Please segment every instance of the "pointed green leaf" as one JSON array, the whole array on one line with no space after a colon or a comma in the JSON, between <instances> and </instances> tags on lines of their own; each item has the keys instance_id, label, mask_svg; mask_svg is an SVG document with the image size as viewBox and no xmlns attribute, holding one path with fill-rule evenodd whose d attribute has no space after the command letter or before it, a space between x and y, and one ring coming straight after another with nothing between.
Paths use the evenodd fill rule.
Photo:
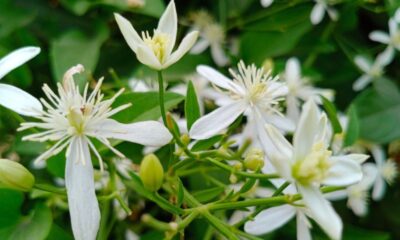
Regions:
<instances>
[{"instance_id":1,"label":"pointed green leaf","mask_svg":"<svg viewBox=\"0 0 400 240\"><path fill-rule=\"evenodd\" d=\"M192 82L190 81L187 87L187 90L185 104L185 115L187 122L187 128L189 131L191 127L195 121L199 118L200 118L200 109L199 107L197 95L194 87Z\"/></svg>"}]
</instances>

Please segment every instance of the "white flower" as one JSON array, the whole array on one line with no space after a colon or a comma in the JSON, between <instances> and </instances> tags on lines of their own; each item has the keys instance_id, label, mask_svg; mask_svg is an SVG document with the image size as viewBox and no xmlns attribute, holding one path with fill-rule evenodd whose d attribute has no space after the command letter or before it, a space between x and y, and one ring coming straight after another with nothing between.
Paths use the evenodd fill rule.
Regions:
<instances>
[{"instance_id":1,"label":"white flower","mask_svg":"<svg viewBox=\"0 0 400 240\"><path fill-rule=\"evenodd\" d=\"M260 0L260 5L261 3L262 7L266 8L270 6L273 2L273 0Z\"/></svg>"},{"instance_id":2,"label":"white flower","mask_svg":"<svg viewBox=\"0 0 400 240\"><path fill-rule=\"evenodd\" d=\"M32 116L36 115L37 111L43 109L39 101L28 93L18 88L11 85L5 84L0 84L0 105L12 110L22 115L28 116ZM8 73L31 59L40 53L40 48L36 47L23 47L12 52L4 57L0 59L0 80Z\"/></svg>"},{"instance_id":3,"label":"white flower","mask_svg":"<svg viewBox=\"0 0 400 240\"><path fill-rule=\"evenodd\" d=\"M22 123L19 130L23 130L36 127L44 131L25 136L23 140L37 141L41 142L50 141L56 142L51 148L38 157L37 161L44 160L60 152L66 148L66 164L65 177L72 227L75 239L82 240L91 240L96 238L100 220L100 213L95 191L93 169L90 153L90 149L99 160L100 168L103 169L102 158L89 138L95 138L119 156L124 157L121 153L112 146L108 139L113 138L146 145L160 146L169 142L171 138L169 131L160 123L155 121L148 121L129 124L122 124L110 118L114 114L131 106L127 103L112 110L111 106L115 99L122 93L123 89L110 99L104 100L100 90L102 79L100 79L92 93L89 96L87 83L82 96L73 79L73 75L83 71L83 65L77 65L66 72L62 85L58 83L58 96L45 84L43 88L48 100L40 99L46 109L39 112L35 117L42 122L32 122Z\"/></svg>"},{"instance_id":4,"label":"white flower","mask_svg":"<svg viewBox=\"0 0 400 240\"><path fill-rule=\"evenodd\" d=\"M115 14L116 21L123 35L129 46L135 53L140 62L154 69L159 70L165 69L176 62L192 47L196 40L198 35L198 31L194 31L185 36L178 48L173 52L172 52L176 42L177 30L177 15L174 1L172 0L161 17L159 21L157 29L155 29L152 37L147 31L142 33L142 38L139 35L127 19L118 14Z\"/></svg>"},{"instance_id":5,"label":"white flower","mask_svg":"<svg viewBox=\"0 0 400 240\"><path fill-rule=\"evenodd\" d=\"M225 53L223 47L224 42L225 44L225 33L223 27L219 24L214 22L205 26L200 33L200 38L196 44L193 47L189 53L195 54L199 54L205 51L207 47L210 47L212 57L215 63L219 66L224 66L229 63L229 59Z\"/></svg>"},{"instance_id":6,"label":"white flower","mask_svg":"<svg viewBox=\"0 0 400 240\"><path fill-rule=\"evenodd\" d=\"M320 23L322 20L325 14L325 10L327 12L330 18L334 21L336 21L338 18L338 14L336 10L328 5L328 1L330 0L314 0L316 3L313 8L311 13L310 17L312 24L316 25Z\"/></svg>"},{"instance_id":7,"label":"white flower","mask_svg":"<svg viewBox=\"0 0 400 240\"><path fill-rule=\"evenodd\" d=\"M233 81L224 76L212 68L207 66L197 66L197 72L219 88L226 90L226 94L230 96L229 103L202 117L194 123L190 131L190 136L195 139L206 139L220 132L234 122L237 117L244 113L252 119L254 119L262 124L266 121L276 120L275 115L283 119L277 107L281 99L287 92L287 88L284 84L277 81L278 77L272 78L269 74L265 74L263 69L258 69L253 65L247 66L241 61L238 65L238 73L235 73L231 68L230 72L233 77Z\"/></svg>"},{"instance_id":8,"label":"white flower","mask_svg":"<svg viewBox=\"0 0 400 240\"><path fill-rule=\"evenodd\" d=\"M358 91L362 90L363 89L370 83L375 79L376 79L382 76L384 72L384 67L387 65L384 60L384 55L380 54L376 57L376 58L374 62L373 62L368 58L359 55L354 58L354 61L357 66L365 73L357 79L353 84L353 90Z\"/></svg>"},{"instance_id":9,"label":"white flower","mask_svg":"<svg viewBox=\"0 0 400 240\"><path fill-rule=\"evenodd\" d=\"M384 52L381 53L382 58L382 62L386 65L390 63L393 59L394 57L395 49L399 50L400 52L400 35L399 22L397 22L393 19L389 19L389 34L385 32L381 31L374 31L370 33L369 38L374 41L382 43L388 45Z\"/></svg>"},{"instance_id":10,"label":"white flower","mask_svg":"<svg viewBox=\"0 0 400 240\"><path fill-rule=\"evenodd\" d=\"M314 88L306 79L301 77L301 69L300 64L297 58L291 58L287 61L284 75L289 91L286 98L286 102L287 106L286 113L289 119L296 123L298 122L300 115L300 100L304 101L304 102L311 98L317 103L321 105L320 95L321 95L331 100L334 94L333 90L327 89Z\"/></svg>"},{"instance_id":11,"label":"white flower","mask_svg":"<svg viewBox=\"0 0 400 240\"><path fill-rule=\"evenodd\" d=\"M342 221L331 205L324 197L319 188L322 185L347 186L355 183L361 180L362 176L360 161L365 159L369 156L356 154L337 156L332 156L332 152L328 150L327 131L327 118L325 113L321 113L315 103L310 99L304 104L303 109L298 126L293 137L293 146L285 139L277 129L272 126L267 124L266 129L277 151L267 151L271 149L265 149L266 153L281 176L288 181L295 183L305 205L310 211L311 216L332 239L340 239L342 231Z\"/></svg>"}]
</instances>

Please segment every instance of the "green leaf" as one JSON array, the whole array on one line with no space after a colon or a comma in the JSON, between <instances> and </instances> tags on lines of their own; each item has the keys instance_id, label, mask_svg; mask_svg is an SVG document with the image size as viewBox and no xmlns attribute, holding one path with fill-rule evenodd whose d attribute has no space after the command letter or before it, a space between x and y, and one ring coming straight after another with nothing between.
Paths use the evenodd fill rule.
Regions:
<instances>
[{"instance_id":1,"label":"green leaf","mask_svg":"<svg viewBox=\"0 0 400 240\"><path fill-rule=\"evenodd\" d=\"M199 118L200 118L200 109L199 107L197 95L194 87L192 81L190 81L188 85L187 90L185 104L185 115L187 122L187 129L190 130L194 122Z\"/></svg>"},{"instance_id":2,"label":"green leaf","mask_svg":"<svg viewBox=\"0 0 400 240\"><path fill-rule=\"evenodd\" d=\"M16 31L23 28L34 20L37 14L36 9L31 9L29 10L22 8L12 1L8 0L2 0L0 3L0 38L5 37L14 31Z\"/></svg>"},{"instance_id":3,"label":"green leaf","mask_svg":"<svg viewBox=\"0 0 400 240\"><path fill-rule=\"evenodd\" d=\"M50 57L53 76L56 81L61 81L64 74L69 68L78 64L82 64L85 68L85 73L89 74L94 72L97 63L100 55L100 48L104 41L108 38L109 32L107 27L100 24L94 25L95 31L93 35L89 36L78 30L74 30L68 31L50 43ZM80 83L86 81L80 77Z\"/></svg>"},{"instance_id":4,"label":"green leaf","mask_svg":"<svg viewBox=\"0 0 400 240\"><path fill-rule=\"evenodd\" d=\"M177 206L181 206L182 202L183 204L184 196L184 187L182 181L178 178L177 177L178 184L177 199Z\"/></svg>"},{"instance_id":5,"label":"green leaf","mask_svg":"<svg viewBox=\"0 0 400 240\"><path fill-rule=\"evenodd\" d=\"M342 128L337 116L337 112L335 107L331 101L321 95L320 97L321 97L323 104L325 110L331 123L333 132L336 133L340 133L342 132Z\"/></svg>"},{"instance_id":6,"label":"green leaf","mask_svg":"<svg viewBox=\"0 0 400 240\"><path fill-rule=\"evenodd\" d=\"M6 189L0 189L0 228L1 228L14 225L17 222L21 215L20 209L22 205L23 199L23 193L12 190Z\"/></svg>"},{"instance_id":7,"label":"green leaf","mask_svg":"<svg viewBox=\"0 0 400 240\"><path fill-rule=\"evenodd\" d=\"M129 103L133 105L127 109L116 114L113 118L119 121L127 123L139 121L150 120L156 120L160 118L161 114L159 106L158 96L158 92L140 92L136 93L127 93L122 95L114 102L113 106L118 106ZM166 92L164 96L166 112L171 109L181 102L184 98L183 96L175 93Z\"/></svg>"},{"instance_id":8,"label":"green leaf","mask_svg":"<svg viewBox=\"0 0 400 240\"><path fill-rule=\"evenodd\" d=\"M350 146L354 144L358 138L360 133L359 130L360 130L359 121L357 114L356 109L354 105L351 105L347 113L348 121L348 125L345 133L344 140L344 147Z\"/></svg>"},{"instance_id":9,"label":"green leaf","mask_svg":"<svg viewBox=\"0 0 400 240\"><path fill-rule=\"evenodd\" d=\"M400 138L400 128L398 127L400 116L400 93L398 87L393 83L387 79L382 78L376 80L374 89L368 89L358 96L354 102L358 115L360 127L360 137L367 140L377 143L384 144Z\"/></svg>"},{"instance_id":10,"label":"green leaf","mask_svg":"<svg viewBox=\"0 0 400 240\"><path fill-rule=\"evenodd\" d=\"M197 151L206 150L212 147L213 145L221 140L223 136L221 135L217 135L208 139L197 141L199 142L196 142L191 149L191 151Z\"/></svg>"},{"instance_id":11,"label":"green leaf","mask_svg":"<svg viewBox=\"0 0 400 240\"><path fill-rule=\"evenodd\" d=\"M62 228L56 224L53 223L51 230L46 240L72 240L74 239L69 232L66 231Z\"/></svg>"},{"instance_id":12,"label":"green leaf","mask_svg":"<svg viewBox=\"0 0 400 240\"><path fill-rule=\"evenodd\" d=\"M215 198L221 194L225 189L222 187L213 187L215 188L211 188L204 190L198 191L193 193L193 195L199 202L204 203L209 201Z\"/></svg>"}]
</instances>

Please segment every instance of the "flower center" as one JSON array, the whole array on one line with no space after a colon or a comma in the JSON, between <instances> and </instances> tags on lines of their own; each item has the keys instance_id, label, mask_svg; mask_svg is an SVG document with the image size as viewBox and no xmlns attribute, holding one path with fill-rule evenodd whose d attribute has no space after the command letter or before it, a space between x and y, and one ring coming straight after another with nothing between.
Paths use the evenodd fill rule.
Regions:
<instances>
[{"instance_id":1,"label":"flower center","mask_svg":"<svg viewBox=\"0 0 400 240\"><path fill-rule=\"evenodd\" d=\"M302 184L307 185L314 183L320 183L326 178L328 171L332 164L329 162L329 158L332 154L331 151L327 150L322 142L318 142L312 147L312 151L302 160L297 161L292 168L292 174L295 179Z\"/></svg>"},{"instance_id":2,"label":"flower center","mask_svg":"<svg viewBox=\"0 0 400 240\"><path fill-rule=\"evenodd\" d=\"M393 160L389 159L380 167L380 169L379 170L382 176L388 184L392 184L395 179L397 176L397 168L396 164Z\"/></svg>"},{"instance_id":3,"label":"flower center","mask_svg":"<svg viewBox=\"0 0 400 240\"><path fill-rule=\"evenodd\" d=\"M88 117L92 111L91 112L92 108L91 105L85 105L85 106L79 109L74 108L70 108L67 114L67 118L70 125L69 133L72 135L83 135Z\"/></svg>"},{"instance_id":4,"label":"flower center","mask_svg":"<svg viewBox=\"0 0 400 240\"><path fill-rule=\"evenodd\" d=\"M168 34L166 34L159 32L155 31L153 37L150 36L148 32L142 32L142 37L144 42L153 52L157 58L160 62L160 63L164 63L167 53L167 47L169 44L170 38Z\"/></svg>"},{"instance_id":5,"label":"flower center","mask_svg":"<svg viewBox=\"0 0 400 240\"><path fill-rule=\"evenodd\" d=\"M212 24L205 26L204 31L204 33L207 39L210 43L215 43L219 44L224 42L225 38L225 36L223 28L219 24L213 23L215 24Z\"/></svg>"},{"instance_id":6,"label":"flower center","mask_svg":"<svg viewBox=\"0 0 400 240\"><path fill-rule=\"evenodd\" d=\"M252 104L256 104L260 99L262 99L265 94L267 90L267 87L265 83L255 83L249 90L248 95L248 99Z\"/></svg>"}]
</instances>

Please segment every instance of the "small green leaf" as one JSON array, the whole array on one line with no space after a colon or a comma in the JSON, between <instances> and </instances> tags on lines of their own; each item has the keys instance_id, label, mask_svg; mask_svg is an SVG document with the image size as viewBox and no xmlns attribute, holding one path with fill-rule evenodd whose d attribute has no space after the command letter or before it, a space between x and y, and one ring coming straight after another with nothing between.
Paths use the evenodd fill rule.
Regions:
<instances>
[{"instance_id":1,"label":"small green leaf","mask_svg":"<svg viewBox=\"0 0 400 240\"><path fill-rule=\"evenodd\" d=\"M178 184L177 199L177 206L181 206L182 202L183 204L184 196L184 187L182 182L178 177L177 180Z\"/></svg>"},{"instance_id":2,"label":"small green leaf","mask_svg":"<svg viewBox=\"0 0 400 240\"><path fill-rule=\"evenodd\" d=\"M337 112L335 107L331 101L330 101L326 98L322 96L320 96L322 100L324 108L326 112L331 123L333 132L336 133L340 133L342 132L342 128L337 116Z\"/></svg>"},{"instance_id":3,"label":"small green leaf","mask_svg":"<svg viewBox=\"0 0 400 240\"><path fill-rule=\"evenodd\" d=\"M0 228L11 226L17 222L21 215L20 209L22 205L23 199L23 193L12 190L6 189L0 189Z\"/></svg>"},{"instance_id":4,"label":"small green leaf","mask_svg":"<svg viewBox=\"0 0 400 240\"><path fill-rule=\"evenodd\" d=\"M190 81L187 87L187 90L185 104L185 115L187 122L187 129L190 130L194 122L199 118L200 118L200 109L199 107L197 95L194 87L192 81Z\"/></svg>"},{"instance_id":5,"label":"small green leaf","mask_svg":"<svg viewBox=\"0 0 400 240\"><path fill-rule=\"evenodd\" d=\"M345 133L344 142L344 147L350 146L354 144L358 138L359 136L359 120L357 114L356 109L354 105L351 105L347 113L348 121L348 125Z\"/></svg>"},{"instance_id":6,"label":"small green leaf","mask_svg":"<svg viewBox=\"0 0 400 240\"><path fill-rule=\"evenodd\" d=\"M239 191L241 193L245 193L252 189L252 188L256 182L258 180L254 178L251 179L248 179L245 183L241 188Z\"/></svg>"},{"instance_id":7,"label":"small green leaf","mask_svg":"<svg viewBox=\"0 0 400 240\"><path fill-rule=\"evenodd\" d=\"M222 187L213 187L215 188L211 188L204 190L198 191L194 193L193 194L193 195L199 202L204 203L209 201L215 198L221 194L225 189Z\"/></svg>"},{"instance_id":8,"label":"small green leaf","mask_svg":"<svg viewBox=\"0 0 400 240\"><path fill-rule=\"evenodd\" d=\"M210 148L215 144L221 140L223 136L221 135L217 135L208 139L197 141L191 149L191 151L197 151L206 150Z\"/></svg>"}]
</instances>

